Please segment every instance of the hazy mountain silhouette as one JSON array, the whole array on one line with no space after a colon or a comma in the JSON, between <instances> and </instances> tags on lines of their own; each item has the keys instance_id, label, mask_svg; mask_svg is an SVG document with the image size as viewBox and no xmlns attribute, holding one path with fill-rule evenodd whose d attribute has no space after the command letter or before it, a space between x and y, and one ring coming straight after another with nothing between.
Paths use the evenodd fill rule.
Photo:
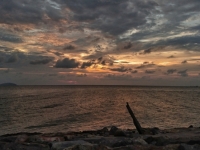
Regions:
<instances>
[{"instance_id":1,"label":"hazy mountain silhouette","mask_svg":"<svg viewBox=\"0 0 200 150\"><path fill-rule=\"evenodd\" d=\"M17 86L17 84L13 83L4 83L0 84L0 86Z\"/></svg>"}]
</instances>

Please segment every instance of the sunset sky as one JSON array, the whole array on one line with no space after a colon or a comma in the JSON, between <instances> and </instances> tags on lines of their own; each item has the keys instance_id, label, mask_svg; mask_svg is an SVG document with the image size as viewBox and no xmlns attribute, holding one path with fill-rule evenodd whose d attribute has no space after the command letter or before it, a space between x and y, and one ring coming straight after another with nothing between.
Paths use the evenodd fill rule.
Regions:
<instances>
[{"instance_id":1,"label":"sunset sky","mask_svg":"<svg viewBox=\"0 0 200 150\"><path fill-rule=\"evenodd\" d=\"M177 86L200 86L200 0L0 0L0 83L11 82L21 85L69 85L73 84L82 85L154 85Z\"/></svg>"}]
</instances>

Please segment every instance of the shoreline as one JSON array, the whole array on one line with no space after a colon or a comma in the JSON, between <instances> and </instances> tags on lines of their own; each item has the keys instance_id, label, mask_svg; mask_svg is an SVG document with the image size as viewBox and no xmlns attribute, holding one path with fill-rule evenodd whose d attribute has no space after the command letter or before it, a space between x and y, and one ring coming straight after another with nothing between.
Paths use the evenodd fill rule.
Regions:
<instances>
[{"instance_id":1,"label":"shoreline","mask_svg":"<svg viewBox=\"0 0 200 150\"><path fill-rule=\"evenodd\" d=\"M7 134L0 136L0 149L3 150L12 149L19 150L23 149L32 150L83 150L81 149L88 150L130 150L135 149L139 150L162 149L180 150L195 149L200 149L200 127L195 127L191 126L187 128L181 128L163 129L161 130L157 128L144 128L144 134L139 134L136 129L129 129L123 130L114 126L110 128L104 127L103 129L97 130L86 131L78 132L56 133L27 133L27 132L12 134Z\"/></svg>"}]
</instances>

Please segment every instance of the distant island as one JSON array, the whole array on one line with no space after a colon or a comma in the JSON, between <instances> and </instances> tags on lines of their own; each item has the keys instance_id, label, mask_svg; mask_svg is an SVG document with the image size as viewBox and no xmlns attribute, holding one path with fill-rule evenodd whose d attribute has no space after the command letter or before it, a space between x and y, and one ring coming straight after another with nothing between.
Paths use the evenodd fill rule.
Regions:
<instances>
[{"instance_id":1,"label":"distant island","mask_svg":"<svg viewBox=\"0 0 200 150\"><path fill-rule=\"evenodd\" d=\"M0 86L17 86L17 84L13 83L4 83L0 84Z\"/></svg>"}]
</instances>

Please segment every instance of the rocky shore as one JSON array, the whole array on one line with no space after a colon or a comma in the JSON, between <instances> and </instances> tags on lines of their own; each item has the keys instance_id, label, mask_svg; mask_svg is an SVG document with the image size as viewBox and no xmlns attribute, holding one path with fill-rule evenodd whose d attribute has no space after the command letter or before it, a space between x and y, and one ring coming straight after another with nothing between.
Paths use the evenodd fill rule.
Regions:
<instances>
[{"instance_id":1,"label":"rocky shore","mask_svg":"<svg viewBox=\"0 0 200 150\"><path fill-rule=\"evenodd\" d=\"M23 133L11 134L0 136L0 150L200 150L200 128L190 126L189 128L180 128L161 130L157 128L152 128L144 129L144 134L140 134L135 130L123 130L114 126L110 128L104 127L103 129L95 131L72 132L64 133L50 133L46 134L42 133Z\"/></svg>"}]
</instances>

